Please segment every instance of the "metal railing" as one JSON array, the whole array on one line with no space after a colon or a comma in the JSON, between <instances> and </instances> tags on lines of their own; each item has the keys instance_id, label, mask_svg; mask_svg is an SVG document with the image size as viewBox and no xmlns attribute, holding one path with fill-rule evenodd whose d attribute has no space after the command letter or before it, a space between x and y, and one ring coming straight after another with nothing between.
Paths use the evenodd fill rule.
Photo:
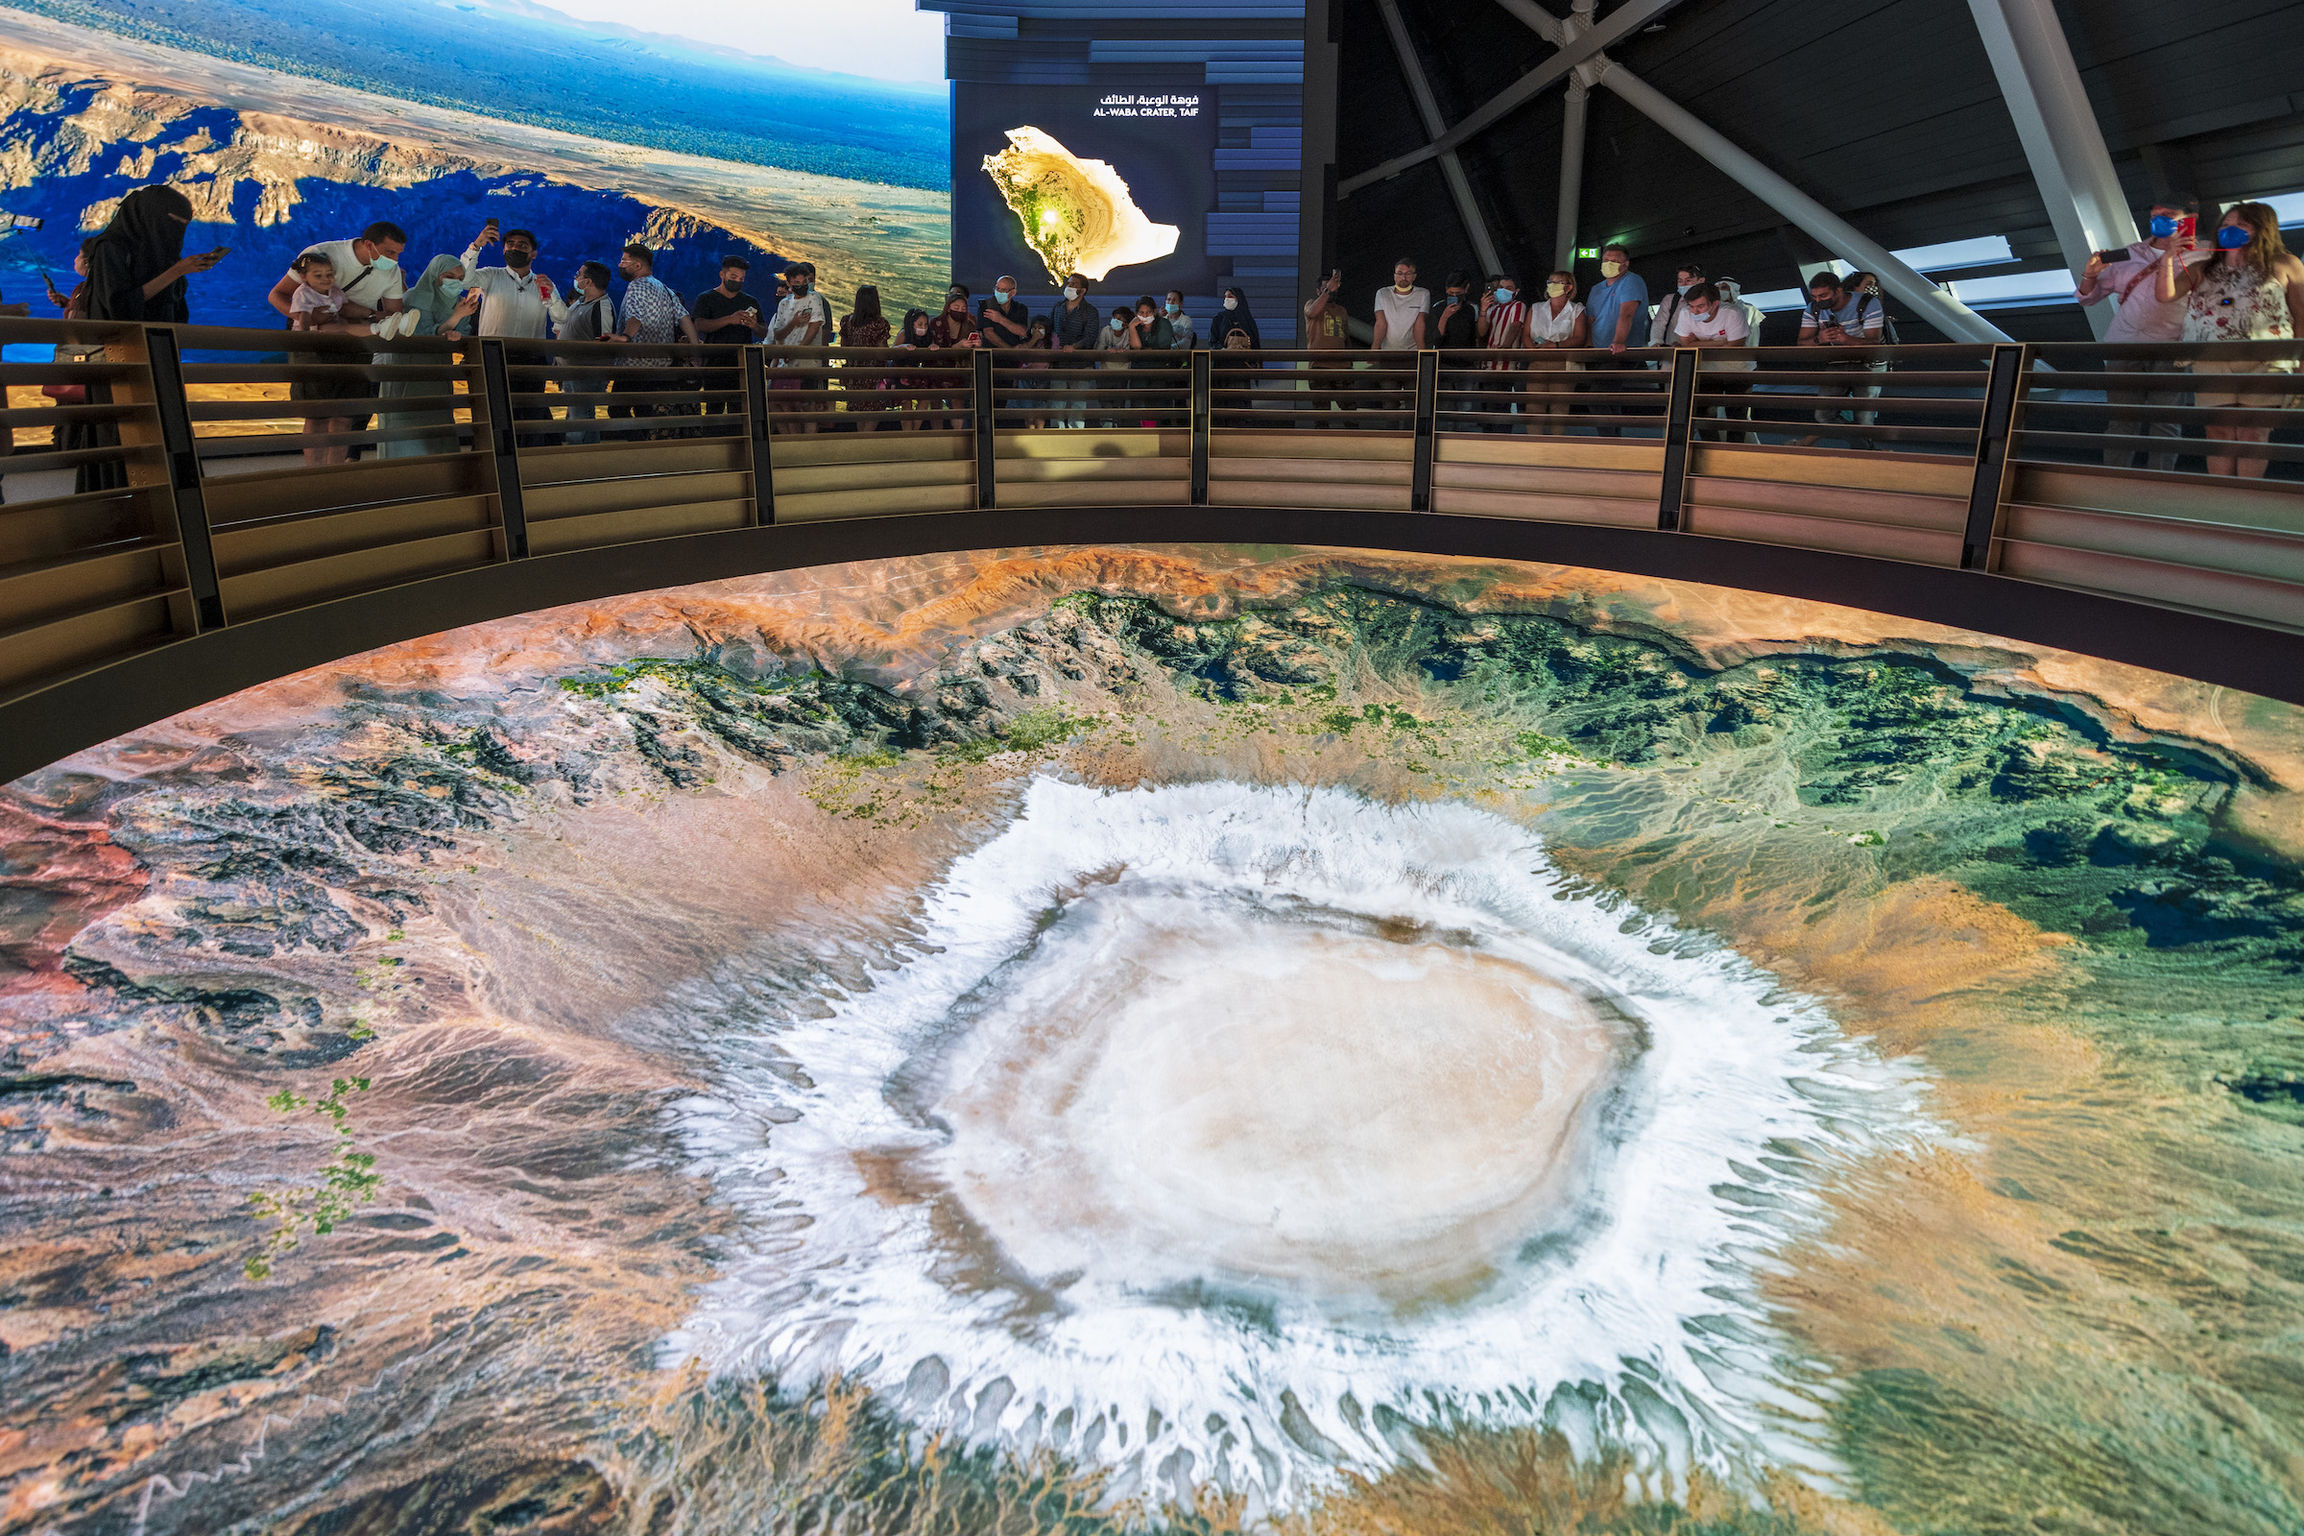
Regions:
<instances>
[{"instance_id":1,"label":"metal railing","mask_svg":"<svg viewBox=\"0 0 2304 1536\"><path fill-rule=\"evenodd\" d=\"M346 597L539 557L778 524L1002 509L1214 506L1409 513L1683 534L2004 576L2304 635L2304 414L2294 397L2297 344L1469 352L1223 351L1144 353L807 349L364 337L3 319L7 502L0 510L0 706L155 647Z\"/></svg>"}]
</instances>

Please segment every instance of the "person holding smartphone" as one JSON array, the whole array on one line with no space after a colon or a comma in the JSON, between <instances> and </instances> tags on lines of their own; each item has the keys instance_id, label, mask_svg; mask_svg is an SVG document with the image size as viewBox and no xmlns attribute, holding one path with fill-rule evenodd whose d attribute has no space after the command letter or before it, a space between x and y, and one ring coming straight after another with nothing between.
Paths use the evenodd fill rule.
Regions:
<instances>
[{"instance_id":1,"label":"person holding smartphone","mask_svg":"<svg viewBox=\"0 0 2304 1536\"><path fill-rule=\"evenodd\" d=\"M2116 308L2103 336L2106 343L2162 343L2182 340L2185 306L2180 300L2162 300L2155 274L2162 255L2196 219L2196 203L2166 197L2150 205L2145 218L2147 236L2118 251L2093 252L2079 276L2073 297L2085 307L2111 300ZM2145 465L2154 471L2173 471L2183 430L2177 421L2134 418L2108 419L2105 430L2111 436L2145 435L2170 441L2170 448L2148 452ZM2173 406L2183 403L2182 391L2106 390L2107 404ZM2124 374L2180 373L2181 365L2173 360L2150 358L2114 358L2109 366ZM2124 447L2105 449L2104 464L2117 468L2132 468L2135 451Z\"/></svg>"},{"instance_id":2,"label":"person holding smartphone","mask_svg":"<svg viewBox=\"0 0 2304 1536\"><path fill-rule=\"evenodd\" d=\"M1813 275L1808 284L1809 303L1803 314L1797 345L1835 348L1874 345L1880 342L1886 311L1877 297L1864 292L1848 293L1839 276L1828 270ZM1858 401L1878 396L1878 384L1819 384L1816 393L1825 397L1839 396ZM1868 371L1872 365L1863 359L1836 359L1824 365L1834 370ZM1840 407L1816 411L1817 424L1837 427L1842 423ZM1857 429L1871 428L1877 414L1859 407L1850 411ZM1871 449L1874 441L1859 429L1845 438L1851 448ZM1823 434L1814 434L1795 441L1795 446L1814 446Z\"/></svg>"},{"instance_id":3,"label":"person holding smartphone","mask_svg":"<svg viewBox=\"0 0 2304 1536\"><path fill-rule=\"evenodd\" d=\"M2193 256L2191 234L2180 231L2161 256L2156 275L2162 301L2184 303L2184 342L2292 341L2304 332L2304 262L2286 249L2276 209L2261 201L2244 201L2226 210L2215 231L2213 248ZM2282 406L2289 397L2286 387L2254 388L2230 382L2219 387L2210 376L2294 373L2297 361L2292 356L2242 359L2202 358L2187 365L2200 378L2192 395L2198 407L2266 410ZM2264 456L2214 452L2216 443L2266 443L2273 428L2212 420L2203 426L2211 451L2204 457L2207 473L2253 479L2264 477L2270 461Z\"/></svg>"},{"instance_id":4,"label":"person holding smartphone","mask_svg":"<svg viewBox=\"0 0 2304 1536\"><path fill-rule=\"evenodd\" d=\"M1318 352L1339 352L1351 349L1350 315L1342 297L1343 273L1334 268L1303 307L1309 349ZM1342 393L1353 381L1348 359L1338 359L1339 367L1307 363L1308 406L1324 423L1334 410L1350 410L1350 397Z\"/></svg>"}]
</instances>

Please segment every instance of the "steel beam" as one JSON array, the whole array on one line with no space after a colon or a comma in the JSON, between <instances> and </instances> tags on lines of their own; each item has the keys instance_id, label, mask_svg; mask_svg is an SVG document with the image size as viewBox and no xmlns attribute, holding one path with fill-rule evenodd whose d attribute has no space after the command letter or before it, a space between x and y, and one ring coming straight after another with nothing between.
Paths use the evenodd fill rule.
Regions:
<instances>
[{"instance_id":1,"label":"steel beam","mask_svg":"<svg viewBox=\"0 0 2304 1536\"><path fill-rule=\"evenodd\" d=\"M2138 237L2134 218L2051 0L1969 0L1970 8L2066 263L2077 273L2095 250L2124 248ZM2100 339L2113 315L2112 305L2094 305L2083 310Z\"/></svg>"},{"instance_id":2,"label":"steel beam","mask_svg":"<svg viewBox=\"0 0 2304 1536\"><path fill-rule=\"evenodd\" d=\"M1827 247L1879 277L1885 289L1903 301L1921 319L1955 341L2008 343L2008 336L1804 192L1619 65L1610 64L1598 81Z\"/></svg>"},{"instance_id":3,"label":"steel beam","mask_svg":"<svg viewBox=\"0 0 2304 1536\"><path fill-rule=\"evenodd\" d=\"M1994 343L2010 342L2009 337L1771 169L1602 54L1591 61L1595 83L1608 88L1814 238L1880 278L1885 289L1903 301L1934 328L1955 340ZM1498 0L1506 9L1548 39L1563 36L1565 24L1528 0Z\"/></svg>"},{"instance_id":4,"label":"steel beam","mask_svg":"<svg viewBox=\"0 0 2304 1536\"><path fill-rule=\"evenodd\" d=\"M1384 162L1339 184L1340 198L1362 187L1395 176L1417 164L1449 153L1594 57L1609 44L1637 30L1682 0L1629 0L1605 21L1582 31L1555 21L1546 36L1561 49L1445 132L1435 121L1426 123L1433 142ZM1530 18L1508 3L1507 8L1525 22ZM1388 12L1395 8L1392 0L1378 0ZM1401 34L1395 31L1396 46Z\"/></svg>"},{"instance_id":5,"label":"steel beam","mask_svg":"<svg viewBox=\"0 0 2304 1536\"><path fill-rule=\"evenodd\" d=\"M1376 0L1427 134L1436 141L1444 135L1444 122L1396 0ZM1484 275L1501 270L1500 259L1459 158L1452 149L1442 150L1427 146L1432 151L1419 158L1437 158ZM1339 187L1339 198L1364 179L1358 178Z\"/></svg>"}]
</instances>

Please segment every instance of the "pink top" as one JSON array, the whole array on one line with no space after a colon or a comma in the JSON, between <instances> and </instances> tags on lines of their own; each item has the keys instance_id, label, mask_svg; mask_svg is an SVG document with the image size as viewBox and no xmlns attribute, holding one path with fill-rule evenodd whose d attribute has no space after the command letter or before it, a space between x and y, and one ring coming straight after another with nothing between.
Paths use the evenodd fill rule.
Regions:
<instances>
[{"instance_id":1,"label":"pink top","mask_svg":"<svg viewBox=\"0 0 2304 1536\"><path fill-rule=\"evenodd\" d=\"M2111 342L2173 342L2183 339L2186 304L2183 298L2164 303L2159 299L2156 272L2160 251L2146 241L2133 242L2125 259L2107 264L2100 272L2095 294L2080 302L2091 305L2116 296L2117 309L2104 337Z\"/></svg>"}]
</instances>

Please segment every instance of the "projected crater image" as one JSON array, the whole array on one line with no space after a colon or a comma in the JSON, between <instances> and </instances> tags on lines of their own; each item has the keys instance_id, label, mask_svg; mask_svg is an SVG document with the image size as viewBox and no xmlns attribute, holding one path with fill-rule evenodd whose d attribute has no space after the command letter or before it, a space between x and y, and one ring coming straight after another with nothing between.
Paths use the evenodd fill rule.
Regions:
<instances>
[{"instance_id":1,"label":"projected crater image","mask_svg":"<svg viewBox=\"0 0 2304 1536\"><path fill-rule=\"evenodd\" d=\"M1595 571L1338 550L1160 546L1012 550L821 568L628 597L430 636L247 691L35 773L0 793L6 991L0 993L0 1529L73 1530L1677 1532L2292 1531L2300 1524L2304 1061L2304 711L2179 679L1872 613Z\"/></svg>"},{"instance_id":2,"label":"projected crater image","mask_svg":"<svg viewBox=\"0 0 2304 1536\"><path fill-rule=\"evenodd\" d=\"M1006 130L1009 147L984 159L983 167L1018 221L1024 242L1041 258L1051 282L1059 287L1073 272L1098 282L1117 268L1158 260L1177 251L1179 226L1155 223L1138 207L1128 184L1107 160L1078 157L1050 134L1033 126Z\"/></svg>"}]
</instances>

